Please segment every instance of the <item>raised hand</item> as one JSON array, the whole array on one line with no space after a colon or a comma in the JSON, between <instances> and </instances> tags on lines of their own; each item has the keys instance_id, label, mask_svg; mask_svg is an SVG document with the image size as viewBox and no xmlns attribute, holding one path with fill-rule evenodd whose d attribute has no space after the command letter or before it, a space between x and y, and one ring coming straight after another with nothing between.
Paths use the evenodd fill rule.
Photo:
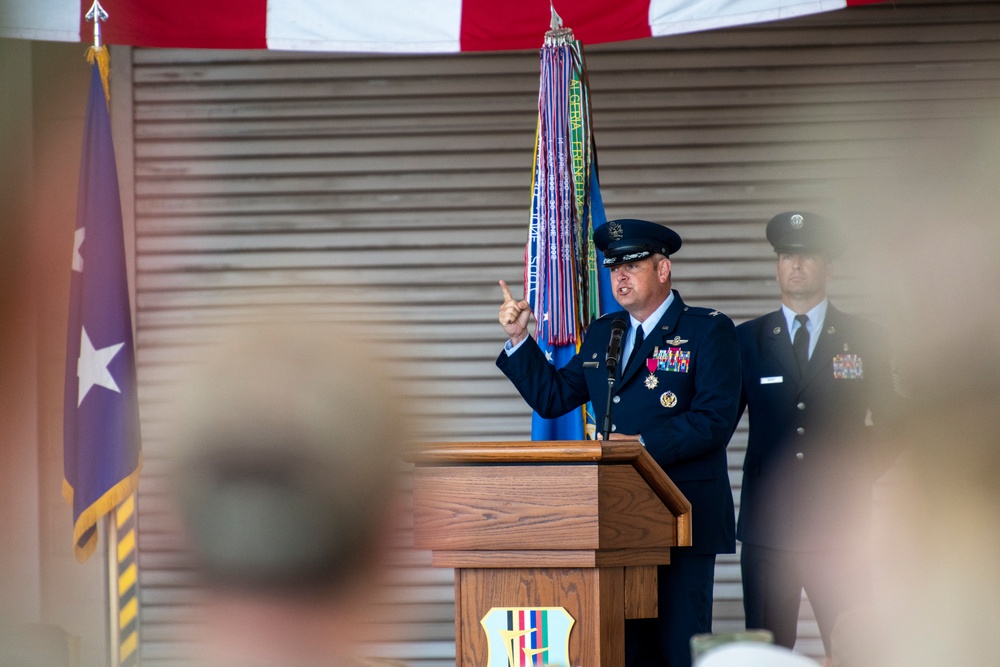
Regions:
<instances>
[{"instance_id":1,"label":"raised hand","mask_svg":"<svg viewBox=\"0 0 1000 667\"><path fill-rule=\"evenodd\" d=\"M529 303L525 300L518 300L514 298L507 284L503 279L499 283L504 299L499 311L499 321L507 334L512 345L516 345L528 335L528 326L531 310Z\"/></svg>"}]
</instances>

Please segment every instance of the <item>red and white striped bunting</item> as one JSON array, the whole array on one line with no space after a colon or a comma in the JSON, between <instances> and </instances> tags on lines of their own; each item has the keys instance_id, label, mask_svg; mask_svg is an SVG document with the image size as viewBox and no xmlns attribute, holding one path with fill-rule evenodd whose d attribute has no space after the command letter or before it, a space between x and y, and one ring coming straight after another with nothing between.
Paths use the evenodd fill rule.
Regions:
<instances>
[{"instance_id":1,"label":"red and white striped bunting","mask_svg":"<svg viewBox=\"0 0 1000 667\"><path fill-rule=\"evenodd\" d=\"M438 53L539 48L550 23L549 3L540 0L319 0L102 0L111 19L101 27L105 43L137 46L382 53ZM791 18L884 0L554 0L555 9L581 42L592 44L691 32ZM0 16L0 37L57 41L90 42L93 27L82 19L93 0L6 0Z\"/></svg>"}]
</instances>

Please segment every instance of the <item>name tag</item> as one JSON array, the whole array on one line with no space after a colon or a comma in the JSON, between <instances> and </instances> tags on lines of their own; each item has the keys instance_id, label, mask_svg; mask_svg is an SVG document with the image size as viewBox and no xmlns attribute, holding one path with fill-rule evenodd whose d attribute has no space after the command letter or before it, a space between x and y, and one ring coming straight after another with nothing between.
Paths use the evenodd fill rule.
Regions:
<instances>
[{"instance_id":1,"label":"name tag","mask_svg":"<svg viewBox=\"0 0 1000 667\"><path fill-rule=\"evenodd\" d=\"M782 383L783 381L783 376L774 376L770 377L760 377L760 384L763 385Z\"/></svg>"},{"instance_id":2,"label":"name tag","mask_svg":"<svg viewBox=\"0 0 1000 667\"><path fill-rule=\"evenodd\" d=\"M593 361L589 362L584 362L583 365L584 368L599 368L600 366L600 362L598 361Z\"/></svg>"}]
</instances>

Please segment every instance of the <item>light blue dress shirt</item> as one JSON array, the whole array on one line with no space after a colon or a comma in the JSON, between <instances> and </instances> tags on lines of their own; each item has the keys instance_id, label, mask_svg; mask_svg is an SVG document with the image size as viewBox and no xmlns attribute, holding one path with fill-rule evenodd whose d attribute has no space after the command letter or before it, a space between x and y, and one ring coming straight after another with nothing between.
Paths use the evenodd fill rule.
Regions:
<instances>
[{"instance_id":1,"label":"light blue dress shirt","mask_svg":"<svg viewBox=\"0 0 1000 667\"><path fill-rule=\"evenodd\" d=\"M808 316L807 329L810 335L809 340L809 348L808 353L810 360L818 341L819 335L822 332L828 305L828 299L825 299L816 306L805 314ZM791 341L794 342L795 333L801 325L795 318L797 314L792 310L783 304L782 311L785 317L787 328Z\"/></svg>"}]
</instances>

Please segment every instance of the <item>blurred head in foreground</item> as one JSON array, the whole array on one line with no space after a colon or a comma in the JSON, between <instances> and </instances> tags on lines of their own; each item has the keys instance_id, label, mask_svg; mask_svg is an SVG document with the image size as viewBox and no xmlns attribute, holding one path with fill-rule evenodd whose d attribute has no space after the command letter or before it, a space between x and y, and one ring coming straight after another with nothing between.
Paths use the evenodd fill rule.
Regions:
<instances>
[{"instance_id":1,"label":"blurred head in foreground","mask_svg":"<svg viewBox=\"0 0 1000 667\"><path fill-rule=\"evenodd\" d=\"M362 638L366 607L377 592L379 567L392 530L404 426L398 401L373 356L356 344L357 337L320 327L282 324L247 327L229 332L180 392L183 396L175 421L177 438L172 471L172 490L208 601L200 628L206 634L210 664L338 665L353 651L352 644Z\"/></svg>"},{"instance_id":2,"label":"blurred head in foreground","mask_svg":"<svg viewBox=\"0 0 1000 667\"><path fill-rule=\"evenodd\" d=\"M843 620L834 637L834 665L883 667L994 664L1000 654L1000 637L994 628L1000 613L1000 433L1000 241L1000 189L995 185L1000 168L1000 121L990 125L934 127L938 141L923 143L910 159L868 180L879 187L856 198L858 219L865 219L876 295L873 303L895 340L899 374L908 399L896 433L906 457L887 481L872 547L876 563L873 606Z\"/></svg>"}]
</instances>

